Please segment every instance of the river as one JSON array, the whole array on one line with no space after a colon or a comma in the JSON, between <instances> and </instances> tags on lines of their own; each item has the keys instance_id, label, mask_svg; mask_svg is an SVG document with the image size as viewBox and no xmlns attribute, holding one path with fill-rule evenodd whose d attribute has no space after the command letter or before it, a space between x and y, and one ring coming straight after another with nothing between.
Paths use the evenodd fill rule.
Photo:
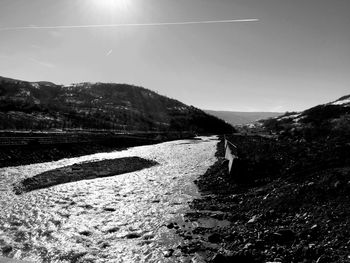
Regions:
<instances>
[{"instance_id":1,"label":"river","mask_svg":"<svg viewBox=\"0 0 350 263\"><path fill-rule=\"evenodd\" d=\"M14 167L0 168L0 255L36 262L53 262L57 263L80 262L191 262L191 259L181 254L177 247L186 241L177 236L174 229L166 227L170 222L183 220L183 216L189 209L188 202L199 196L198 190L193 182L198 176L204 173L216 160L215 154L217 137L201 137L197 140L181 140L146 146L135 147L122 151L96 154L50 162ZM157 161L159 165L135 172L109 177L63 184L19 195L13 194L13 184L19 181L46 171L82 162L119 158L135 156Z\"/></svg>"}]
</instances>

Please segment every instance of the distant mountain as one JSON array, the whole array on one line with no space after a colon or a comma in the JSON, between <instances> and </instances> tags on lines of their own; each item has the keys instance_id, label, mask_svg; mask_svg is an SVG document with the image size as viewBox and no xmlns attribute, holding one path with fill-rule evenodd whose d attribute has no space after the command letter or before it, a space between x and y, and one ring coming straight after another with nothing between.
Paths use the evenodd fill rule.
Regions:
<instances>
[{"instance_id":1,"label":"distant mountain","mask_svg":"<svg viewBox=\"0 0 350 263\"><path fill-rule=\"evenodd\" d=\"M346 95L332 102L316 106L301 112L291 112L278 117L265 120L261 122L266 129L276 132L290 133L297 135L305 135L309 137L316 136L343 135L350 135L350 95Z\"/></svg>"},{"instance_id":2,"label":"distant mountain","mask_svg":"<svg viewBox=\"0 0 350 263\"><path fill-rule=\"evenodd\" d=\"M82 83L65 86L47 82L30 82L0 77L0 129L31 129L35 130L60 129L102 129L134 131L191 131L199 133L223 133L232 132L233 128L227 123L192 106L188 106L176 100L165 97L145 88L124 84L100 83Z\"/></svg>"},{"instance_id":3,"label":"distant mountain","mask_svg":"<svg viewBox=\"0 0 350 263\"><path fill-rule=\"evenodd\" d=\"M217 117L223 120L232 125L237 125L246 124L258 121L258 120L276 117L283 114L284 113L274 112L249 112L227 111L223 111L203 110L207 113Z\"/></svg>"}]
</instances>

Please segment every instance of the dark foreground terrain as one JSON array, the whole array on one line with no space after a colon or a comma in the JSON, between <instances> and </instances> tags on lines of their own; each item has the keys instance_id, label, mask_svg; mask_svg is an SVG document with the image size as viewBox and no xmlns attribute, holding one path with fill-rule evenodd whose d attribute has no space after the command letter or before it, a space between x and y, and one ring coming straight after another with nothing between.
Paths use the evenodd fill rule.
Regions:
<instances>
[{"instance_id":1,"label":"dark foreground terrain","mask_svg":"<svg viewBox=\"0 0 350 263\"><path fill-rule=\"evenodd\" d=\"M0 167L14 166L30 164L41 162L55 161L65 158L69 158L102 152L108 152L125 149L129 147L153 144L172 140L194 138L193 134L188 132L174 133L164 133L156 134L156 133L129 135L116 135L112 133L93 133L89 132L54 134L56 133L26 133L24 134L15 132L13 133L0 133Z\"/></svg>"},{"instance_id":2,"label":"dark foreground terrain","mask_svg":"<svg viewBox=\"0 0 350 263\"><path fill-rule=\"evenodd\" d=\"M222 139L217 148L218 161L196 182L203 195L201 199L194 200L191 204L192 212L187 214L187 224L179 225L175 222L167 227L176 227L176 232L188 241L180 248L183 253L199 256L209 262L315 262L319 263L338 262L350 262L350 173L349 146L338 138L323 140L314 140L310 142L281 140L244 136L234 136L229 139L237 145L240 158L234 164L235 169L232 175L228 174L227 164L224 160L224 144ZM203 222L213 222L210 224L203 224Z\"/></svg>"}]
</instances>

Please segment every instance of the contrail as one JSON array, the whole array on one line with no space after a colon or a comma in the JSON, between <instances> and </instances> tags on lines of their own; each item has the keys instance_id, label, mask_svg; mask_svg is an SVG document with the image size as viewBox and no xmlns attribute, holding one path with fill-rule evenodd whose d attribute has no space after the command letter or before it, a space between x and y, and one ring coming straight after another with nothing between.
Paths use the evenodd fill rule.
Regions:
<instances>
[{"instance_id":1,"label":"contrail","mask_svg":"<svg viewBox=\"0 0 350 263\"><path fill-rule=\"evenodd\" d=\"M6 27L0 27L0 31L24 30L43 29L71 29L94 28L105 28L128 27L134 27L163 26L182 25L205 24L231 23L242 22L258 22L260 19L234 19L230 20L218 20L198 21L176 22L170 22L148 23L137 23L115 24L101 24L79 25L67 25L45 26L28 26Z\"/></svg>"}]
</instances>

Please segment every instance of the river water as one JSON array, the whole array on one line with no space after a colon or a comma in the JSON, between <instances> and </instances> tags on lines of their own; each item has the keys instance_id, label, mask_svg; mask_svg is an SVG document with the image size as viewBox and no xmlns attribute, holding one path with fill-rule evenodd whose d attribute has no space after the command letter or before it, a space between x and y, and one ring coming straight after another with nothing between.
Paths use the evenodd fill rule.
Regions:
<instances>
[{"instance_id":1,"label":"river water","mask_svg":"<svg viewBox=\"0 0 350 263\"><path fill-rule=\"evenodd\" d=\"M183 214L189 211L188 202L199 196L198 190L193 182L199 175L204 173L216 160L215 154L217 137L201 137L200 140L184 140L131 148L126 150L107 153L101 153L51 162L14 167L0 168L0 255L36 262L175 262L192 262L189 258L183 255L175 248L185 242L176 234L174 229L167 229L167 223L182 220ZM139 171L111 177L69 183L14 196L12 185L16 182L49 170L83 162L118 158L136 156L157 161L159 165ZM170 250L174 248L174 254L168 258Z\"/></svg>"}]
</instances>

